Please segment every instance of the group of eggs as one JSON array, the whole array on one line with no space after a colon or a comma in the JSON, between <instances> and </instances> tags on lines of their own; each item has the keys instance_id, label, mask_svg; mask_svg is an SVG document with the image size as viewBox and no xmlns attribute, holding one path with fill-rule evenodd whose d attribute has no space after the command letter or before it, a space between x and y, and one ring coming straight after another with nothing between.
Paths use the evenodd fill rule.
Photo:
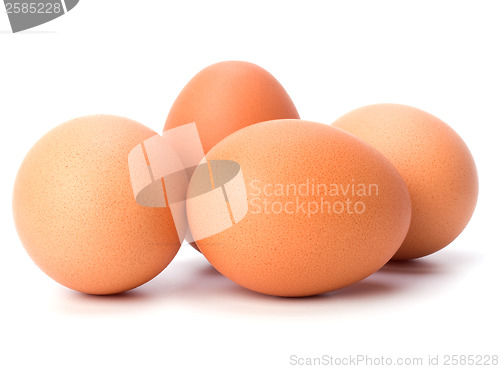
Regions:
<instances>
[{"instance_id":1,"label":"group of eggs","mask_svg":"<svg viewBox=\"0 0 500 369\"><path fill-rule=\"evenodd\" d=\"M229 61L209 66L196 75L184 88L172 106L165 125L165 130L195 122L207 160L229 160L240 164L246 187L249 210L243 219L221 232L192 243L220 273L244 287L265 294L280 296L306 296L329 292L356 282L375 272L390 260L407 260L431 254L445 247L461 233L472 216L478 196L477 172L471 153L456 132L438 118L413 107L393 104L380 104L362 107L346 114L330 125L301 120L289 95L273 76L258 66L247 62ZM13 210L17 231L28 254L43 271L58 282L72 289L90 294L113 294L132 289L154 278L173 260L183 240L178 237L169 207L158 208L141 206L136 202L131 188L127 158L133 148L156 133L131 119L106 115L79 117L56 127L37 142L23 161L14 185ZM211 219L213 208L200 206L191 209L188 204L187 219L194 235L198 226L194 219Z\"/></svg>"}]
</instances>

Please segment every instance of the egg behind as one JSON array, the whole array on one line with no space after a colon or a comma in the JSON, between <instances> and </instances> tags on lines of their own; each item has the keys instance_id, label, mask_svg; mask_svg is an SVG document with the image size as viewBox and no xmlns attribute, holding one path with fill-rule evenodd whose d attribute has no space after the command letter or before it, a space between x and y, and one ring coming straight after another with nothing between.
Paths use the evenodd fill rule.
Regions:
<instances>
[{"instance_id":1,"label":"egg behind","mask_svg":"<svg viewBox=\"0 0 500 369\"><path fill-rule=\"evenodd\" d=\"M191 79L177 97L167 117L164 130L195 122L198 130L205 153L225 137L242 128L252 124L274 119L298 119L299 115L289 95L278 81L266 70L252 63L240 61L227 61L214 64L205 68Z\"/></svg>"},{"instance_id":2,"label":"egg behind","mask_svg":"<svg viewBox=\"0 0 500 369\"><path fill-rule=\"evenodd\" d=\"M97 115L79 118L65 123L50 131L35 144L22 163L15 182L13 200L14 219L19 236L26 250L35 263L48 275L58 282L72 289L89 294L114 294L134 288L152 279L168 265L178 251L180 244L169 208L151 208L138 205L135 200L130 181L128 165L128 154L132 148L156 133L135 121L120 117L104 115Z\"/></svg>"},{"instance_id":3,"label":"egg behind","mask_svg":"<svg viewBox=\"0 0 500 369\"><path fill-rule=\"evenodd\" d=\"M417 258L431 254L447 246L463 231L473 214L478 196L478 178L474 160L466 144L454 130L440 119L422 110L409 106L394 104L376 104L359 108L344 115L334 122L333 126L340 128L358 137L374 147L387 157L402 175L409 189L412 202L412 219L408 234L394 258L401 260Z\"/></svg>"}]
</instances>

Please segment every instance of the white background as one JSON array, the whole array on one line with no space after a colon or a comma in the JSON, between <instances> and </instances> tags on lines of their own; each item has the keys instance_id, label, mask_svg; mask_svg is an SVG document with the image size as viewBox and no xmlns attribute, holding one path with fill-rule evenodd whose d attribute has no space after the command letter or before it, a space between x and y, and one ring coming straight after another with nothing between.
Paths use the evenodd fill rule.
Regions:
<instances>
[{"instance_id":1,"label":"white background","mask_svg":"<svg viewBox=\"0 0 500 369\"><path fill-rule=\"evenodd\" d=\"M2 173L0 271L2 287L0 294L0 368L204 368L289 368L291 354L303 357L329 355L340 357L363 354L375 357L422 357L457 354L500 354L498 282L500 278L499 205L500 3L496 1L254 1L248 2L232 1L82 0L78 6L61 18L21 34L11 34L5 10L0 6L0 108ZM443 119L463 137L475 157L480 177L480 198L473 219L461 236L443 251L411 263L389 265L357 285L323 296L301 299L272 298L247 291L214 272L201 255L185 245L169 267L153 281L129 293L112 297L86 296L64 288L44 275L27 256L16 234L12 218L11 200L14 177L26 153L43 134L64 121L86 114L105 113L127 116L161 132L170 106L182 87L194 74L209 64L228 59L249 60L269 70L289 92L302 118L328 123L354 108L372 103L391 102L416 106Z\"/></svg>"}]
</instances>

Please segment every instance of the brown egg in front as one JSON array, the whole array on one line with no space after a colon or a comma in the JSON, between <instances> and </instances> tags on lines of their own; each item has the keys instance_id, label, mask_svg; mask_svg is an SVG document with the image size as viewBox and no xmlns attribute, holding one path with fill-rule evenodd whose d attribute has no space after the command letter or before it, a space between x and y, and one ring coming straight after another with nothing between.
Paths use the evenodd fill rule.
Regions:
<instances>
[{"instance_id":1,"label":"brown egg in front","mask_svg":"<svg viewBox=\"0 0 500 369\"><path fill-rule=\"evenodd\" d=\"M248 211L245 216L223 231L204 237L206 229L214 225L218 217L222 217L225 206L218 207L187 201L187 213L190 227L200 249L211 264L225 276L244 287L265 294L281 296L307 296L331 291L349 285L366 277L380 268L393 256L405 238L410 222L411 206L407 187L398 172L383 155L357 138L341 130L322 124L299 120L275 120L245 127L222 140L207 154L208 163L229 162L239 164L244 181ZM188 198L196 197L202 181L208 182L203 175L204 166L197 166L188 188ZM235 198L241 194L232 190L227 184L224 191L229 215L233 219ZM220 182L213 167L209 173L213 184Z\"/></svg>"},{"instance_id":2,"label":"brown egg in front","mask_svg":"<svg viewBox=\"0 0 500 369\"><path fill-rule=\"evenodd\" d=\"M406 239L394 257L399 260L418 258L431 254L447 246L463 231L473 214L478 196L478 181L476 167L472 156L466 144L452 128L436 117L422 110L409 106L394 104L375 104L354 110L339 118L333 125L355 135L381 152L399 171L407 184L412 202L412 220Z\"/></svg>"},{"instance_id":3,"label":"brown egg in front","mask_svg":"<svg viewBox=\"0 0 500 369\"><path fill-rule=\"evenodd\" d=\"M178 251L180 244L169 208L148 208L137 205L132 191L128 167L128 154L133 147L156 133L135 121L120 117L105 115L80 117L60 125L41 138L28 153L21 166L16 179L13 198L13 209L16 228L26 250L35 263L48 275L61 284L78 291L90 294L113 294L132 289L152 279L168 265Z\"/></svg>"}]
</instances>

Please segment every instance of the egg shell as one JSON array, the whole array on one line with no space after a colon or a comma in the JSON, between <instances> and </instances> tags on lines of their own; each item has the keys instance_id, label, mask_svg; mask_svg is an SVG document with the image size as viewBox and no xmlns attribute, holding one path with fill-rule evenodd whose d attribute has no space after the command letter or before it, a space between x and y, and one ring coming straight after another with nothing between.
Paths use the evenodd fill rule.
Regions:
<instances>
[{"instance_id":1,"label":"egg shell","mask_svg":"<svg viewBox=\"0 0 500 369\"><path fill-rule=\"evenodd\" d=\"M357 138L343 131L323 124L299 120L275 120L246 127L225 138L207 154L208 161L229 160L240 164L244 179L249 211L243 219L224 231L197 241L198 246L210 263L225 276L244 287L265 294L280 296L307 296L332 291L363 279L380 268L394 255L406 235L410 221L411 207L407 187L398 172L383 155ZM187 211L189 224L195 237L203 225L195 223L194 219L209 219L214 216L210 207L191 206L188 202ZM349 183L358 189L360 185L376 184L378 191L373 190L371 196L362 196L358 192L353 196L349 189ZM363 201L366 208L364 212L349 215L346 203L349 199L353 202ZM321 186L314 191L314 184L328 186L343 185L348 194L325 192ZM188 198L197 189L198 166L188 187ZM304 201L307 212L286 204ZM332 204L338 201L344 204L344 212L339 206L334 213ZM280 185L289 189L284 194L280 193ZM301 194L292 189L304 185ZM314 203L318 204L318 211L313 213ZM319 207L323 197L323 208ZM307 193L305 187L311 187Z\"/></svg>"},{"instance_id":2,"label":"egg shell","mask_svg":"<svg viewBox=\"0 0 500 369\"><path fill-rule=\"evenodd\" d=\"M137 204L132 191L128 167L128 154L133 147L156 133L135 121L120 117L105 115L96 115L79 118L60 125L41 138L28 153L20 168L15 182L13 198L13 213L18 234L28 254L45 273L61 284L75 290L90 294L114 294L134 288L152 279L168 265L178 251L180 244L169 209L144 207Z\"/></svg>"},{"instance_id":3,"label":"egg shell","mask_svg":"<svg viewBox=\"0 0 500 369\"><path fill-rule=\"evenodd\" d=\"M165 123L164 131L188 123L195 122L198 130L205 153L226 136L246 126L256 123L274 119L299 118L297 111L290 97L280 83L266 70L252 63L240 61L224 61L209 66L201 71L190 80L180 93L171 108Z\"/></svg>"},{"instance_id":4,"label":"egg shell","mask_svg":"<svg viewBox=\"0 0 500 369\"><path fill-rule=\"evenodd\" d=\"M412 202L412 220L408 234L399 251L395 254L394 259L404 260L422 257L433 253L447 246L463 231L473 214L478 196L478 180L476 167L472 155L465 143L455 131L440 119L424 111L410 106L395 104L376 104L357 109L339 118L333 125L353 134L373 146L388 158L401 174L408 186Z\"/></svg>"}]
</instances>

